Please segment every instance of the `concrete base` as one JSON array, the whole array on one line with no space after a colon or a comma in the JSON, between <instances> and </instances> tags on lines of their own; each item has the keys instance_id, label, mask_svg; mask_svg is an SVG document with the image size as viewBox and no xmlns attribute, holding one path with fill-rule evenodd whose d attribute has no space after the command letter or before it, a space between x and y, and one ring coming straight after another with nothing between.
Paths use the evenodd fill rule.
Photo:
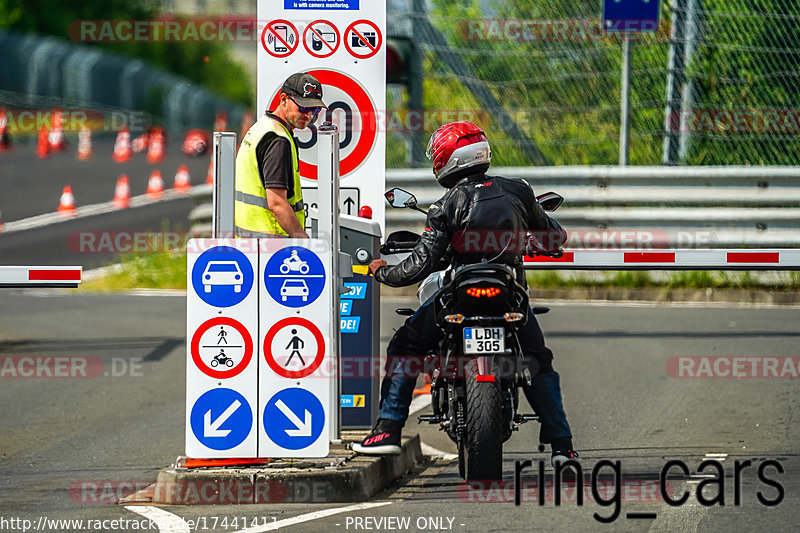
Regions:
<instances>
[{"instance_id":1,"label":"concrete base","mask_svg":"<svg viewBox=\"0 0 800 533\"><path fill-rule=\"evenodd\" d=\"M419 435L414 435L402 438L402 454L394 456L373 457L358 455L349 448L349 441L360 440L356 434L341 444L332 445L330 456L320 459L279 459L265 466L252 467L202 468L166 468L161 470L154 485L120 503L188 504L315 503L359 502L368 500L392 482L410 471L422 458Z\"/></svg>"}]
</instances>

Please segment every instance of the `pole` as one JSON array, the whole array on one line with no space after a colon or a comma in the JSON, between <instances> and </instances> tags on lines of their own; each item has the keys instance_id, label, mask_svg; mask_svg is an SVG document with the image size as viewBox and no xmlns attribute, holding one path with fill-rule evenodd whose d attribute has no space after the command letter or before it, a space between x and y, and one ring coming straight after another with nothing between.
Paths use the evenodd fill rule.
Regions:
<instances>
[{"instance_id":1,"label":"pole","mask_svg":"<svg viewBox=\"0 0 800 533\"><path fill-rule=\"evenodd\" d=\"M629 152L630 100L630 76L631 46L630 35L627 31L624 33L623 48L622 77L621 82L621 110L619 166L627 166L629 161Z\"/></svg>"},{"instance_id":2,"label":"pole","mask_svg":"<svg viewBox=\"0 0 800 533\"><path fill-rule=\"evenodd\" d=\"M213 132L213 153L212 151L214 174L212 234L213 238L230 238L234 236L234 215L235 181L236 133L230 132Z\"/></svg>"},{"instance_id":3,"label":"pole","mask_svg":"<svg viewBox=\"0 0 800 533\"><path fill-rule=\"evenodd\" d=\"M338 126L326 121L318 129L318 217L318 238L329 238L331 254L331 278L333 286L330 292L330 307L333 313L333 332L331 336L330 352L333 357L333 383L331 389L331 411L330 415L332 435L332 442L341 442L341 413L340 398L341 394L340 355L341 340L340 295L341 279L340 275L339 186L340 163Z\"/></svg>"},{"instance_id":4,"label":"pole","mask_svg":"<svg viewBox=\"0 0 800 533\"><path fill-rule=\"evenodd\" d=\"M679 164L680 122L681 94L685 76L684 49L686 12L687 0L675 0L673 11L667 76L665 122L665 134L662 161L663 165L675 165Z\"/></svg>"}]
</instances>

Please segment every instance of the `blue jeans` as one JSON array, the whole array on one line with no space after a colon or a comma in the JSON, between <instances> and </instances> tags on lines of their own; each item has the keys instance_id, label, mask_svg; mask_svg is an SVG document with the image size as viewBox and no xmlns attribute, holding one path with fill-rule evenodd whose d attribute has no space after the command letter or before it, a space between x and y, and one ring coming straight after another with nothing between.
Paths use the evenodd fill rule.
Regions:
<instances>
[{"instance_id":1,"label":"blue jeans","mask_svg":"<svg viewBox=\"0 0 800 533\"><path fill-rule=\"evenodd\" d=\"M431 298L417 310L395 334L388 346L385 373L381 386L381 398L378 418L396 420L404 424L407 418L415 384L423 364L424 357L436 349L444 334L435 324L434 298ZM517 332L526 362L533 376L531 387L523 386L524 395L540 418L540 443L550 443L556 439L572 437L562 402L559 374L552 367L552 352L544 345L544 337L533 312L529 306L527 324Z\"/></svg>"}]
</instances>

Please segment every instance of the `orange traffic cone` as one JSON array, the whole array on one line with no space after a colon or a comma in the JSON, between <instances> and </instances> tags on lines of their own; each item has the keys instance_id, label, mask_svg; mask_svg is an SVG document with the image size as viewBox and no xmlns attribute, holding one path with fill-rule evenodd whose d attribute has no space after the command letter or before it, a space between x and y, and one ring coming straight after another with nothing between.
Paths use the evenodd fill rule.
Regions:
<instances>
[{"instance_id":1,"label":"orange traffic cone","mask_svg":"<svg viewBox=\"0 0 800 533\"><path fill-rule=\"evenodd\" d=\"M83 127L79 133L79 138L77 154L77 158L81 160L86 160L90 158L92 154L91 137L91 130L87 127Z\"/></svg>"},{"instance_id":2,"label":"orange traffic cone","mask_svg":"<svg viewBox=\"0 0 800 533\"><path fill-rule=\"evenodd\" d=\"M148 181L148 184L146 192L147 196L152 199L156 199L161 197L164 191L164 183L161 174L159 170L153 170Z\"/></svg>"},{"instance_id":3,"label":"orange traffic cone","mask_svg":"<svg viewBox=\"0 0 800 533\"><path fill-rule=\"evenodd\" d=\"M130 134L128 129L126 126L122 126L119 130L116 140L114 149L113 158L114 161L119 163L128 161L131 157L132 151L130 143Z\"/></svg>"},{"instance_id":4,"label":"orange traffic cone","mask_svg":"<svg viewBox=\"0 0 800 533\"><path fill-rule=\"evenodd\" d=\"M216 113L214 124L213 131L220 132L227 131L227 113L225 110L221 110Z\"/></svg>"},{"instance_id":5,"label":"orange traffic cone","mask_svg":"<svg viewBox=\"0 0 800 533\"><path fill-rule=\"evenodd\" d=\"M140 136L133 139L132 144L132 149L133 153L139 153L143 151L148 148L149 142L149 136L147 132L143 132Z\"/></svg>"},{"instance_id":6,"label":"orange traffic cone","mask_svg":"<svg viewBox=\"0 0 800 533\"><path fill-rule=\"evenodd\" d=\"M119 176L116 184L114 197L112 201L113 205L118 209L127 208L130 206L130 189L128 176L123 174L124 175Z\"/></svg>"},{"instance_id":7,"label":"orange traffic cone","mask_svg":"<svg viewBox=\"0 0 800 533\"><path fill-rule=\"evenodd\" d=\"M2 232L3 228L2 219L1 215L0 217L0 232Z\"/></svg>"},{"instance_id":8,"label":"orange traffic cone","mask_svg":"<svg viewBox=\"0 0 800 533\"><path fill-rule=\"evenodd\" d=\"M214 181L214 173L213 158L212 156L207 173L206 184L208 184L213 185Z\"/></svg>"},{"instance_id":9,"label":"orange traffic cone","mask_svg":"<svg viewBox=\"0 0 800 533\"><path fill-rule=\"evenodd\" d=\"M423 374L425 379L425 383L421 388L415 389L414 388L413 395L427 394L431 394L431 382L430 377L427 373Z\"/></svg>"},{"instance_id":10,"label":"orange traffic cone","mask_svg":"<svg viewBox=\"0 0 800 533\"><path fill-rule=\"evenodd\" d=\"M53 112L53 125L52 129L49 133L48 138L49 149L51 152L62 151L66 150L66 143L63 132L63 121L61 109L55 109Z\"/></svg>"},{"instance_id":11,"label":"orange traffic cone","mask_svg":"<svg viewBox=\"0 0 800 533\"><path fill-rule=\"evenodd\" d=\"M192 186L191 187L190 175L187 166L183 163L178 169L174 179L174 183L173 188L177 191L186 193L190 191Z\"/></svg>"},{"instance_id":12,"label":"orange traffic cone","mask_svg":"<svg viewBox=\"0 0 800 533\"><path fill-rule=\"evenodd\" d=\"M42 125L42 126L39 132L37 150L37 154L39 158L44 158L49 157L49 151L48 130L46 125Z\"/></svg>"},{"instance_id":13,"label":"orange traffic cone","mask_svg":"<svg viewBox=\"0 0 800 533\"><path fill-rule=\"evenodd\" d=\"M68 185L64 187L61 197L58 209L58 213L63 216L74 216L77 214L76 210L74 197L71 188L72 187Z\"/></svg>"},{"instance_id":14,"label":"orange traffic cone","mask_svg":"<svg viewBox=\"0 0 800 533\"><path fill-rule=\"evenodd\" d=\"M165 136L163 130L159 127L153 127L149 136L149 146L147 156L148 162L152 164L162 162L165 156Z\"/></svg>"},{"instance_id":15,"label":"orange traffic cone","mask_svg":"<svg viewBox=\"0 0 800 533\"><path fill-rule=\"evenodd\" d=\"M8 151L11 147L10 138L7 131L7 125L6 108L0 108L0 152Z\"/></svg>"}]
</instances>

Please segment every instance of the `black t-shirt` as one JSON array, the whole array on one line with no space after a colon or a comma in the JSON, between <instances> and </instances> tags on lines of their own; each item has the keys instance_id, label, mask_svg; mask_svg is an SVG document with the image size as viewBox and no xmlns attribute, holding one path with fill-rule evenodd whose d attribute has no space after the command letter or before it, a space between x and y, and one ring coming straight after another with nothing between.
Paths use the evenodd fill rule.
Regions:
<instances>
[{"instance_id":1,"label":"black t-shirt","mask_svg":"<svg viewBox=\"0 0 800 533\"><path fill-rule=\"evenodd\" d=\"M259 172L261 181L264 188L287 189L287 200L292 200L294 195L294 177L292 163L291 143L287 139L269 131L261 140L256 147L256 157L259 164ZM289 125L285 122L271 113L266 114L281 123L290 131ZM298 142L295 138L295 147Z\"/></svg>"}]
</instances>

